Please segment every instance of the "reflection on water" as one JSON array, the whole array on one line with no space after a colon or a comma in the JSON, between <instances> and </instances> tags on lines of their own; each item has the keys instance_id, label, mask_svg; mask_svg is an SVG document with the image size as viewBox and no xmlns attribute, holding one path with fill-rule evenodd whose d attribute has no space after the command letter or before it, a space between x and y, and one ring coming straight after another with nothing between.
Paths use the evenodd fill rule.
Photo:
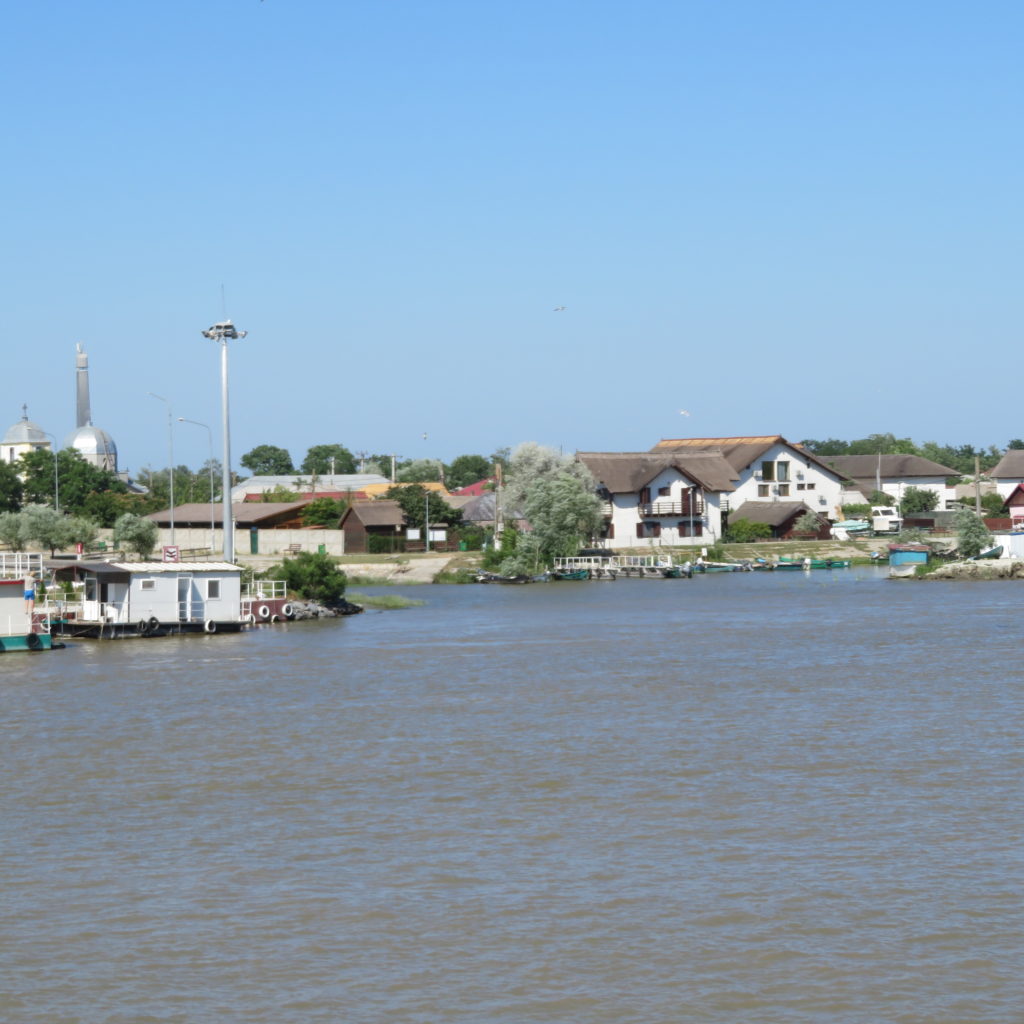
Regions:
<instances>
[{"instance_id":1,"label":"reflection on water","mask_svg":"<svg viewBox=\"0 0 1024 1024\"><path fill-rule=\"evenodd\" d=\"M3 786L4 984L0 1021L476 1022L1009 1021L1020 1017L1022 761L1019 583L927 584L886 581L872 570L670 580L415 589L425 607L260 630L248 635L119 641L1 659Z\"/></svg>"}]
</instances>

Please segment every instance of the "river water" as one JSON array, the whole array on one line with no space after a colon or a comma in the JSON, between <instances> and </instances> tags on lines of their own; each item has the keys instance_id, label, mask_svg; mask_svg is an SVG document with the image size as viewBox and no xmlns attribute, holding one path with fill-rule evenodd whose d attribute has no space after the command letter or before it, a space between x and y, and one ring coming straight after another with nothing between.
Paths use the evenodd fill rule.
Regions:
<instances>
[{"instance_id":1,"label":"river water","mask_svg":"<svg viewBox=\"0 0 1024 1024\"><path fill-rule=\"evenodd\" d=\"M830 1022L1009 1022L1024 1019L1022 872L1024 721L1020 583L893 583L870 570L728 575L682 580L391 589L426 601L422 607L217 636L81 643L53 653L0 657L3 768L0 1022L267 1022L467 1022Z\"/></svg>"}]
</instances>

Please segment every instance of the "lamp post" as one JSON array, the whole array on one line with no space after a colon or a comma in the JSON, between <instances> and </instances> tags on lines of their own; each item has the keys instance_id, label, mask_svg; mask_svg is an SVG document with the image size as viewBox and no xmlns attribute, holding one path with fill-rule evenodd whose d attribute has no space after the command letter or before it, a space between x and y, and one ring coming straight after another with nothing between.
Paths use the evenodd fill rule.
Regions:
<instances>
[{"instance_id":1,"label":"lamp post","mask_svg":"<svg viewBox=\"0 0 1024 1024\"><path fill-rule=\"evenodd\" d=\"M175 508L174 493L174 468L173 445L173 413L169 399L152 392L148 392L149 395L165 403L168 413L169 473L170 528L170 542L173 547L175 543L175 521L174 512Z\"/></svg>"},{"instance_id":2,"label":"lamp post","mask_svg":"<svg viewBox=\"0 0 1024 1024\"><path fill-rule=\"evenodd\" d=\"M215 529L214 492L212 430L204 423L178 416L178 421L199 426L207 430L208 438L209 455L208 459L209 481L210 524L211 534L210 547L211 555L214 547Z\"/></svg>"},{"instance_id":3,"label":"lamp post","mask_svg":"<svg viewBox=\"0 0 1024 1024\"><path fill-rule=\"evenodd\" d=\"M425 553L429 553L430 549L429 522L429 502L430 492L424 487L425 499L425 520L424 527L425 549Z\"/></svg>"},{"instance_id":4,"label":"lamp post","mask_svg":"<svg viewBox=\"0 0 1024 1024\"><path fill-rule=\"evenodd\" d=\"M53 443L54 477L54 485L55 495L54 497L55 511L59 512L59 488L58 465L58 453L57 440L55 436L49 432L43 431L44 434L52 439Z\"/></svg>"},{"instance_id":5,"label":"lamp post","mask_svg":"<svg viewBox=\"0 0 1024 1024\"><path fill-rule=\"evenodd\" d=\"M220 344L221 348L222 435L223 439L222 495L223 513L223 546L225 562L234 562L234 537L231 504L230 465L230 442L228 384L228 340L244 338L248 332L237 330L230 319L215 324L202 332L203 336Z\"/></svg>"}]
</instances>

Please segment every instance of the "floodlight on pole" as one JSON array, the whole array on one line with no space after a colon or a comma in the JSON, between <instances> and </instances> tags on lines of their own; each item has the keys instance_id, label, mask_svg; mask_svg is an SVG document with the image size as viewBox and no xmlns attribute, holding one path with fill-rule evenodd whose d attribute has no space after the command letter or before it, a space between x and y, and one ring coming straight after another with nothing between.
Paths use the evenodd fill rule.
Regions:
<instances>
[{"instance_id":1,"label":"floodlight on pole","mask_svg":"<svg viewBox=\"0 0 1024 1024\"><path fill-rule=\"evenodd\" d=\"M239 331L229 319L215 324L201 332L203 336L221 345L221 382L223 453L222 482L222 492L223 520L222 524L224 557L227 562L234 562L234 536L231 503L229 402L228 381L228 341L244 338L248 331Z\"/></svg>"},{"instance_id":2,"label":"floodlight on pole","mask_svg":"<svg viewBox=\"0 0 1024 1024\"><path fill-rule=\"evenodd\" d=\"M215 531L214 492L213 457L212 430L207 424L182 417L178 417L179 422L188 423L202 427L207 431L208 437L209 455L208 460L209 482L210 526L211 532L210 551L213 551Z\"/></svg>"},{"instance_id":3,"label":"floodlight on pole","mask_svg":"<svg viewBox=\"0 0 1024 1024\"><path fill-rule=\"evenodd\" d=\"M169 479L170 523L170 542L173 547L175 543L175 525L174 476L173 437L173 414L170 401L166 398L153 392L148 392L149 395L165 403L168 411Z\"/></svg>"}]
</instances>

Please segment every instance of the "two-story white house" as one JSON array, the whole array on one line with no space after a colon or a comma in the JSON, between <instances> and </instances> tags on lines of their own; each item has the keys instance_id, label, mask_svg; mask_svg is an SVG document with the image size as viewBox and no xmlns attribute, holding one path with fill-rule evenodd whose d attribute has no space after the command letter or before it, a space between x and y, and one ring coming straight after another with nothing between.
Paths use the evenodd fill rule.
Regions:
<instances>
[{"instance_id":1,"label":"two-story white house","mask_svg":"<svg viewBox=\"0 0 1024 1024\"><path fill-rule=\"evenodd\" d=\"M994 483L999 494L1006 500L1018 490L1019 485L1024 484L1024 450L1018 449L1008 449L998 463L986 474Z\"/></svg>"},{"instance_id":2,"label":"two-story white house","mask_svg":"<svg viewBox=\"0 0 1024 1024\"><path fill-rule=\"evenodd\" d=\"M660 441L651 451L656 454L693 455L718 455L729 465L735 482L730 492L721 496L720 512L728 515L729 520L747 519L770 524L775 536L785 536L808 510L833 520L841 519L840 504L843 476L821 459L779 435L713 438L669 439Z\"/></svg>"},{"instance_id":3,"label":"two-story white house","mask_svg":"<svg viewBox=\"0 0 1024 1024\"><path fill-rule=\"evenodd\" d=\"M576 457L590 472L597 483L598 494L604 501L605 525L603 541L606 546L640 547L702 545L712 544L722 536L722 498L733 491L736 481L735 473L729 463L717 453L618 453L580 452Z\"/></svg>"},{"instance_id":4,"label":"two-story white house","mask_svg":"<svg viewBox=\"0 0 1024 1024\"><path fill-rule=\"evenodd\" d=\"M945 509L956 500L955 486L948 486L946 480L960 476L957 470L937 463L921 456L905 454L869 454L853 455L821 456L822 460L842 475L846 481L841 497L842 504L864 504L876 490L880 490L900 504L907 489L913 488L935 492L938 499L937 509Z\"/></svg>"}]
</instances>

